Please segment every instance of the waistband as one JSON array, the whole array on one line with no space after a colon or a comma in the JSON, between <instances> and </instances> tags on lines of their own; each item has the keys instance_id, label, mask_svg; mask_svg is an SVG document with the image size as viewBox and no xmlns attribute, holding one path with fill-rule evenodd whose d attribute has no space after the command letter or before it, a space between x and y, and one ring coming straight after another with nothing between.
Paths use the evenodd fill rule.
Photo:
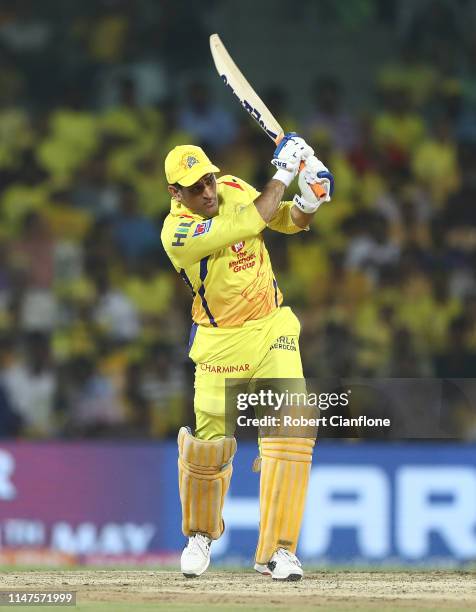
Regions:
<instances>
[{"instance_id":1,"label":"waistband","mask_svg":"<svg viewBox=\"0 0 476 612\"><path fill-rule=\"evenodd\" d=\"M258 328L277 317L281 311L290 310L289 306L283 306L285 307L278 306L268 314L258 319L249 320L243 323L242 325L233 327L217 327L198 325L195 322L193 325L200 329L202 334L206 330L212 331L213 335L232 333L240 330Z\"/></svg>"},{"instance_id":2,"label":"waistband","mask_svg":"<svg viewBox=\"0 0 476 612\"><path fill-rule=\"evenodd\" d=\"M261 324L271 320L278 315L281 310L288 309L290 307L284 307L278 306L272 311L267 315L258 319L250 320L245 322L241 327L246 328L259 326Z\"/></svg>"}]
</instances>

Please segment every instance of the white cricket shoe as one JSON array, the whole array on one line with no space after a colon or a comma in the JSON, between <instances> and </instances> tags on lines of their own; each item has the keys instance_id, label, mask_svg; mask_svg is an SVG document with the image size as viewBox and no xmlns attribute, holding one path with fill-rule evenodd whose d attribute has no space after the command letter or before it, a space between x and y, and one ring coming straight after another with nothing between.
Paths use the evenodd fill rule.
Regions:
<instances>
[{"instance_id":1,"label":"white cricket shoe","mask_svg":"<svg viewBox=\"0 0 476 612\"><path fill-rule=\"evenodd\" d=\"M198 533L189 538L188 544L183 551L181 557L181 570L185 577L190 578L199 576L205 572L209 565L210 561L210 550L211 540L208 536Z\"/></svg>"},{"instance_id":2,"label":"white cricket shoe","mask_svg":"<svg viewBox=\"0 0 476 612\"><path fill-rule=\"evenodd\" d=\"M300 562L296 556L285 548L279 548L273 555L270 560L266 565L256 563L254 567L255 570L264 575L271 575L273 580L292 581L298 581L302 579L303 571Z\"/></svg>"},{"instance_id":3,"label":"white cricket shoe","mask_svg":"<svg viewBox=\"0 0 476 612\"><path fill-rule=\"evenodd\" d=\"M257 572L263 574L261 575L271 576L271 572L268 567L267 564L261 564L255 563L254 568Z\"/></svg>"}]
</instances>

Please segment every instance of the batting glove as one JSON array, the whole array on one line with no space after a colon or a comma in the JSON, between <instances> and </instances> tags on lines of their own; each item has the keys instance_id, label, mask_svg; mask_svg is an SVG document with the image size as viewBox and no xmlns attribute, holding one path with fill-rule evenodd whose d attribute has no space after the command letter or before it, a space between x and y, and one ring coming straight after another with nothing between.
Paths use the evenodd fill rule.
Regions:
<instances>
[{"instance_id":1,"label":"batting glove","mask_svg":"<svg viewBox=\"0 0 476 612\"><path fill-rule=\"evenodd\" d=\"M298 182L301 192L301 196L295 195L293 201L296 206L303 212L309 214L315 213L322 203L330 201L334 190L334 178L332 174L324 164L316 157L313 155L306 159L304 170L300 173ZM319 183L325 190L325 194L321 197L317 197L309 186L315 183Z\"/></svg>"},{"instance_id":2,"label":"batting glove","mask_svg":"<svg viewBox=\"0 0 476 612\"><path fill-rule=\"evenodd\" d=\"M282 182L288 187L295 177L298 171L301 161L306 159L314 153L313 149L300 137L295 132L289 132L284 136L275 150L271 164L278 169L273 178Z\"/></svg>"}]
</instances>

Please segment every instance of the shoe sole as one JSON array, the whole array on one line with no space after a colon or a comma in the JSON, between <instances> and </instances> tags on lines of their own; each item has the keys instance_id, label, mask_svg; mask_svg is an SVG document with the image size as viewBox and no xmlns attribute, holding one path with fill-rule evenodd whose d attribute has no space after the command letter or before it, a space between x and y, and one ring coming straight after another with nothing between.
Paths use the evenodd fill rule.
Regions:
<instances>
[{"instance_id":1,"label":"shoe sole","mask_svg":"<svg viewBox=\"0 0 476 612\"><path fill-rule=\"evenodd\" d=\"M182 572L185 577L188 578L196 578L202 575L208 568L210 564L210 559L208 559L208 562L203 570L199 573L188 573Z\"/></svg>"},{"instance_id":2,"label":"shoe sole","mask_svg":"<svg viewBox=\"0 0 476 612\"><path fill-rule=\"evenodd\" d=\"M273 578L275 577L271 578L276 581L299 581L302 579L302 575L298 574L290 574L288 577L284 578Z\"/></svg>"}]
</instances>

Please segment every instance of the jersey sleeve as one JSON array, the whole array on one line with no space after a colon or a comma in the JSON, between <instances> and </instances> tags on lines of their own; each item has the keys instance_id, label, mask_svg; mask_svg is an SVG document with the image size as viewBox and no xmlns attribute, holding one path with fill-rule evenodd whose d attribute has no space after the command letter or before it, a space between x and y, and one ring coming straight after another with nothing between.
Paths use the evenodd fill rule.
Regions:
<instances>
[{"instance_id":1,"label":"jersey sleeve","mask_svg":"<svg viewBox=\"0 0 476 612\"><path fill-rule=\"evenodd\" d=\"M254 204L244 206L236 213L217 216L204 221L181 219L173 219L165 226L161 236L164 248L176 268L181 269L198 262L203 258L223 248L261 233L266 226L266 222L262 218Z\"/></svg>"},{"instance_id":2,"label":"jersey sleeve","mask_svg":"<svg viewBox=\"0 0 476 612\"><path fill-rule=\"evenodd\" d=\"M286 234L294 234L310 228L303 228L295 225L291 217L291 209L294 205L292 201L282 201L274 217L267 225L270 229ZM246 192L251 201L255 201L259 196L260 192L250 185L241 179L237 179L228 177L223 177L223 182L229 185L236 181L235 185L238 184L242 190Z\"/></svg>"},{"instance_id":3,"label":"jersey sleeve","mask_svg":"<svg viewBox=\"0 0 476 612\"><path fill-rule=\"evenodd\" d=\"M282 201L274 217L268 224L269 228L275 231L286 234L294 234L303 231L304 228L297 226L293 221L291 215L291 210L294 205L292 201Z\"/></svg>"}]
</instances>

